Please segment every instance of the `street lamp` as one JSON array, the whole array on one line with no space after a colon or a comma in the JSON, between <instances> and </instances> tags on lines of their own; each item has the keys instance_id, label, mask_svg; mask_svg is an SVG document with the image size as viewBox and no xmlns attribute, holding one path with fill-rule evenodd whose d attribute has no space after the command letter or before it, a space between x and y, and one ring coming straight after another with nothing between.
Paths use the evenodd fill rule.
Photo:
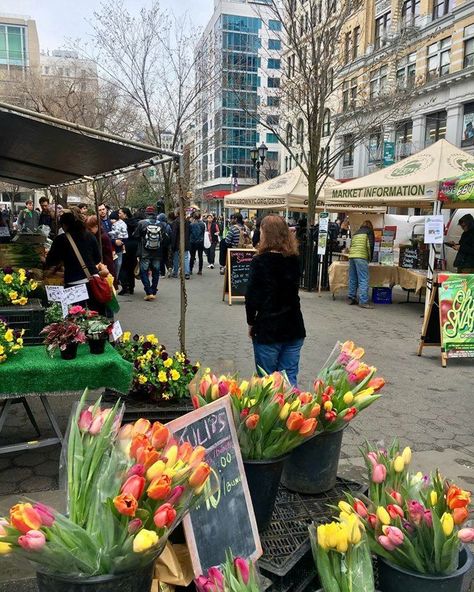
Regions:
<instances>
[{"instance_id":1,"label":"street lamp","mask_svg":"<svg viewBox=\"0 0 474 592\"><path fill-rule=\"evenodd\" d=\"M252 161L253 165L256 170L256 178L257 184L259 184L260 176L260 168L264 163L268 149L268 148L263 142L258 148L256 147L250 150L250 157Z\"/></svg>"}]
</instances>

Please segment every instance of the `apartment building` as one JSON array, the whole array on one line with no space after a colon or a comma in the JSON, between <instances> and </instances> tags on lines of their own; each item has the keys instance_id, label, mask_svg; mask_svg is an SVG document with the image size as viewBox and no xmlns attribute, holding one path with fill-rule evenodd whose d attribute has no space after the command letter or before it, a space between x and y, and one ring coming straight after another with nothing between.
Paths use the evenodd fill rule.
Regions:
<instances>
[{"instance_id":1,"label":"apartment building","mask_svg":"<svg viewBox=\"0 0 474 592\"><path fill-rule=\"evenodd\" d=\"M53 85L61 81L69 82L74 81L81 85L81 91L98 92L98 80L97 67L96 63L91 60L80 58L78 53L74 51L62 50L52 50L52 52L41 52L40 57L40 70L42 78L45 83L49 82Z\"/></svg>"},{"instance_id":2,"label":"apartment building","mask_svg":"<svg viewBox=\"0 0 474 592\"><path fill-rule=\"evenodd\" d=\"M257 122L265 120L277 121L279 117L278 92L280 84L282 44L279 35L281 23L275 19L268 0L215 0L214 12L201 38L197 52L197 72L196 83L200 91L197 102L194 143L196 186L194 194L196 201L219 200L232 191L256 184L255 172L249 151L264 142L267 148L266 163L274 175L279 173L280 147L277 137ZM212 209L219 210L215 202Z\"/></svg>"}]
</instances>

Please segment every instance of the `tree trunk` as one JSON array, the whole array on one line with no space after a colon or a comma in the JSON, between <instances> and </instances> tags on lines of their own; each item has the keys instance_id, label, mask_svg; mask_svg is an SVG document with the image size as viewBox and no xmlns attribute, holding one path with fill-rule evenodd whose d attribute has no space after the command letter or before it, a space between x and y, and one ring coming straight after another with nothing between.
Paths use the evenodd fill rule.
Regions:
<instances>
[{"instance_id":1,"label":"tree trunk","mask_svg":"<svg viewBox=\"0 0 474 592\"><path fill-rule=\"evenodd\" d=\"M304 277L303 287L309 291L313 291L315 280L315 253L314 245L315 241L314 232L314 228L316 209L316 179L310 168L308 178L308 209L307 226L306 249L305 254Z\"/></svg>"}]
</instances>

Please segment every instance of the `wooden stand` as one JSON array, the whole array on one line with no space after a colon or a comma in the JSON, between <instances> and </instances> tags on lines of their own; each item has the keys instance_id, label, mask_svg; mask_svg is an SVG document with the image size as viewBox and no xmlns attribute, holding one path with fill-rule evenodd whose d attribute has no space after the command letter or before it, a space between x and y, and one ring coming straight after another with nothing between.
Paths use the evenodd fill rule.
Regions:
<instances>
[{"instance_id":1,"label":"wooden stand","mask_svg":"<svg viewBox=\"0 0 474 592\"><path fill-rule=\"evenodd\" d=\"M441 362L443 369L447 364L447 356L445 351L443 351L442 344L439 309L439 294L438 292L439 284L434 284L431 292L431 296L425 317L423 323L422 331L419 345L417 355L421 356L424 347L431 346L441 347Z\"/></svg>"},{"instance_id":2,"label":"wooden stand","mask_svg":"<svg viewBox=\"0 0 474 592\"><path fill-rule=\"evenodd\" d=\"M245 294L247 286L251 260L257 251L252 248L231 248L227 250L226 271L224 275L224 283L222 300L225 301L226 294L228 294L228 303L231 307L233 300L245 301Z\"/></svg>"}]
</instances>

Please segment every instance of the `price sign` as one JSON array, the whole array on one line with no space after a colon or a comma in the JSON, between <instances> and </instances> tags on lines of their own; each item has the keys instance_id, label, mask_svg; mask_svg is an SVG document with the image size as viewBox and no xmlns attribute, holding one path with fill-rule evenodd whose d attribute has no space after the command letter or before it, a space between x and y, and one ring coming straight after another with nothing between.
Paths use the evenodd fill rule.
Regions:
<instances>
[{"instance_id":1,"label":"price sign","mask_svg":"<svg viewBox=\"0 0 474 592\"><path fill-rule=\"evenodd\" d=\"M112 341L116 341L123 335L123 331L120 322L118 320L113 323L111 333L111 339Z\"/></svg>"},{"instance_id":2,"label":"price sign","mask_svg":"<svg viewBox=\"0 0 474 592\"><path fill-rule=\"evenodd\" d=\"M86 284L78 284L65 289L64 288L65 299L68 304L72 304L83 301L88 300L89 297L87 289Z\"/></svg>"}]
</instances>

